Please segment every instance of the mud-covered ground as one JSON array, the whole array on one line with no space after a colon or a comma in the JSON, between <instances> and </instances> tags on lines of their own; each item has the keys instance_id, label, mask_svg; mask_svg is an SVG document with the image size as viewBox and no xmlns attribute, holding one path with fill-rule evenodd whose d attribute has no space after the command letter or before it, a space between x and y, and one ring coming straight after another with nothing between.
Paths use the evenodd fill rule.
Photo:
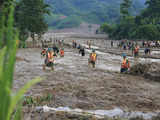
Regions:
<instances>
[{"instance_id":1,"label":"mud-covered ground","mask_svg":"<svg viewBox=\"0 0 160 120\"><path fill-rule=\"evenodd\" d=\"M86 55L87 56L83 57L78 54L78 50L69 47L65 47L65 57L63 58L57 57L55 63L55 71L52 71L48 68L46 71L42 70L42 65L44 61L44 58L41 58L40 54L41 50L28 48L29 49L19 49L17 55L18 57L25 58L25 60L17 60L16 64L14 82L14 87L13 89L15 92L20 88L27 82L39 76L44 80L33 87L26 93L26 96L30 96L34 97L47 95L49 94L53 96L49 102L42 103L41 106L46 104L50 107L54 107L67 106L71 108L78 108L86 110L99 110L97 109L105 110L109 110L118 107L126 111L134 111L151 112L155 112L160 110L160 83L138 76L134 76L125 74L120 74L119 72L121 60L121 56L110 54L105 51L103 52L97 50L98 58L97 63L95 69L88 67L88 59L90 50L86 50ZM160 60L156 59L148 59L140 58L140 62L160 62ZM130 57L132 65L135 64L133 58ZM64 41L67 43L70 41Z\"/></svg>"}]
</instances>

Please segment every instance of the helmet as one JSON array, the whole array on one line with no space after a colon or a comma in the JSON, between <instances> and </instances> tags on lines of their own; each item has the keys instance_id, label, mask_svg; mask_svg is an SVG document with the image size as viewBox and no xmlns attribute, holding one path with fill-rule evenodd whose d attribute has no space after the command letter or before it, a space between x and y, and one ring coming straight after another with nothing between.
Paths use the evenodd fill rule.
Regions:
<instances>
[{"instance_id":1,"label":"helmet","mask_svg":"<svg viewBox=\"0 0 160 120\"><path fill-rule=\"evenodd\" d=\"M51 51L51 48L48 48L48 51Z\"/></svg>"},{"instance_id":2,"label":"helmet","mask_svg":"<svg viewBox=\"0 0 160 120\"><path fill-rule=\"evenodd\" d=\"M124 53L123 52L122 57L126 57L126 54Z\"/></svg>"}]
</instances>

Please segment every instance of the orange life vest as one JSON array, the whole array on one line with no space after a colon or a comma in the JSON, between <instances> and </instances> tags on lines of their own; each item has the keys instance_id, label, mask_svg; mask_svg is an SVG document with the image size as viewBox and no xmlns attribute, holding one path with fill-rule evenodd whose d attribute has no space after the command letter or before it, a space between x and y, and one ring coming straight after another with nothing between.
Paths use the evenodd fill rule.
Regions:
<instances>
[{"instance_id":1,"label":"orange life vest","mask_svg":"<svg viewBox=\"0 0 160 120\"><path fill-rule=\"evenodd\" d=\"M44 50L43 49L42 54L46 54L46 50Z\"/></svg>"},{"instance_id":2,"label":"orange life vest","mask_svg":"<svg viewBox=\"0 0 160 120\"><path fill-rule=\"evenodd\" d=\"M136 54L139 50L139 47L137 47L139 46L135 47L135 52Z\"/></svg>"},{"instance_id":3,"label":"orange life vest","mask_svg":"<svg viewBox=\"0 0 160 120\"><path fill-rule=\"evenodd\" d=\"M91 58L90 56L91 61L94 61L95 62L97 57L96 53L91 53Z\"/></svg>"},{"instance_id":4,"label":"orange life vest","mask_svg":"<svg viewBox=\"0 0 160 120\"><path fill-rule=\"evenodd\" d=\"M124 59L122 63L121 68L130 68L130 63L128 59Z\"/></svg>"},{"instance_id":5,"label":"orange life vest","mask_svg":"<svg viewBox=\"0 0 160 120\"><path fill-rule=\"evenodd\" d=\"M64 50L60 50L60 55L63 56L64 56Z\"/></svg>"},{"instance_id":6,"label":"orange life vest","mask_svg":"<svg viewBox=\"0 0 160 120\"><path fill-rule=\"evenodd\" d=\"M48 60L49 62L53 62L54 60L53 52L49 53L48 51Z\"/></svg>"}]
</instances>

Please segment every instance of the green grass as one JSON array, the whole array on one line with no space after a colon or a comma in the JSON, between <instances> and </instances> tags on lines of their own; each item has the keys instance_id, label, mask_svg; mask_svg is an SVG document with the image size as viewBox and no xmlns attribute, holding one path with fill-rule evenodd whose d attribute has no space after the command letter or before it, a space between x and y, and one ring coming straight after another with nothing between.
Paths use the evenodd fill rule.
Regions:
<instances>
[{"instance_id":1,"label":"green grass","mask_svg":"<svg viewBox=\"0 0 160 120\"><path fill-rule=\"evenodd\" d=\"M18 46L16 41L18 41L18 32L15 30L14 25L14 16L13 18L14 12L14 8L12 4L11 4L0 12L2 13L2 14L0 18L0 120L11 120L11 116L13 120L20 120L20 115L21 104L20 105L20 106L17 106L18 103L21 103L20 101L21 101L22 97L27 90L34 84L35 84L40 81L40 78L38 78L29 82L14 95L13 96L12 90L13 82L14 68L16 57L17 46ZM13 113L13 111L17 111Z\"/></svg>"},{"instance_id":2,"label":"green grass","mask_svg":"<svg viewBox=\"0 0 160 120\"><path fill-rule=\"evenodd\" d=\"M48 94L44 96L31 97L31 96L24 97L23 104L23 106L41 106L45 104L45 106L47 102L48 103L52 101L53 99L53 95L52 94Z\"/></svg>"}]
</instances>

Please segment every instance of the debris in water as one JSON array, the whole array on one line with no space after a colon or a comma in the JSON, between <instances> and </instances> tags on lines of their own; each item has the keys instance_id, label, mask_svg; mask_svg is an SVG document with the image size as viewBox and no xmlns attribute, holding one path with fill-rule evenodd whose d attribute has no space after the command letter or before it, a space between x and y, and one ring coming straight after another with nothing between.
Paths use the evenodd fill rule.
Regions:
<instances>
[{"instance_id":1,"label":"debris in water","mask_svg":"<svg viewBox=\"0 0 160 120\"><path fill-rule=\"evenodd\" d=\"M40 110L40 109L44 112L48 112L52 111L59 112L67 112L71 114L83 115L85 114L86 116L86 114L94 116L98 118L103 118L107 117L112 118L128 118L128 119L130 118L141 117L147 120L151 119L153 117L158 115L158 113L154 113L150 112L146 113L140 112L125 112L121 109L120 108L116 108L112 110L88 110L76 109L72 109L68 107L63 107L53 108L46 106L42 106L44 107L37 107L36 110Z\"/></svg>"},{"instance_id":2,"label":"debris in water","mask_svg":"<svg viewBox=\"0 0 160 120\"><path fill-rule=\"evenodd\" d=\"M24 59L26 58L17 57L16 55L16 60L19 61L24 61L29 63L31 61Z\"/></svg>"},{"instance_id":3,"label":"debris in water","mask_svg":"<svg viewBox=\"0 0 160 120\"><path fill-rule=\"evenodd\" d=\"M130 72L130 74L137 75L141 75L145 77L146 78L148 78L152 80L159 81L160 81L160 64L158 63L139 63L131 67Z\"/></svg>"}]
</instances>

